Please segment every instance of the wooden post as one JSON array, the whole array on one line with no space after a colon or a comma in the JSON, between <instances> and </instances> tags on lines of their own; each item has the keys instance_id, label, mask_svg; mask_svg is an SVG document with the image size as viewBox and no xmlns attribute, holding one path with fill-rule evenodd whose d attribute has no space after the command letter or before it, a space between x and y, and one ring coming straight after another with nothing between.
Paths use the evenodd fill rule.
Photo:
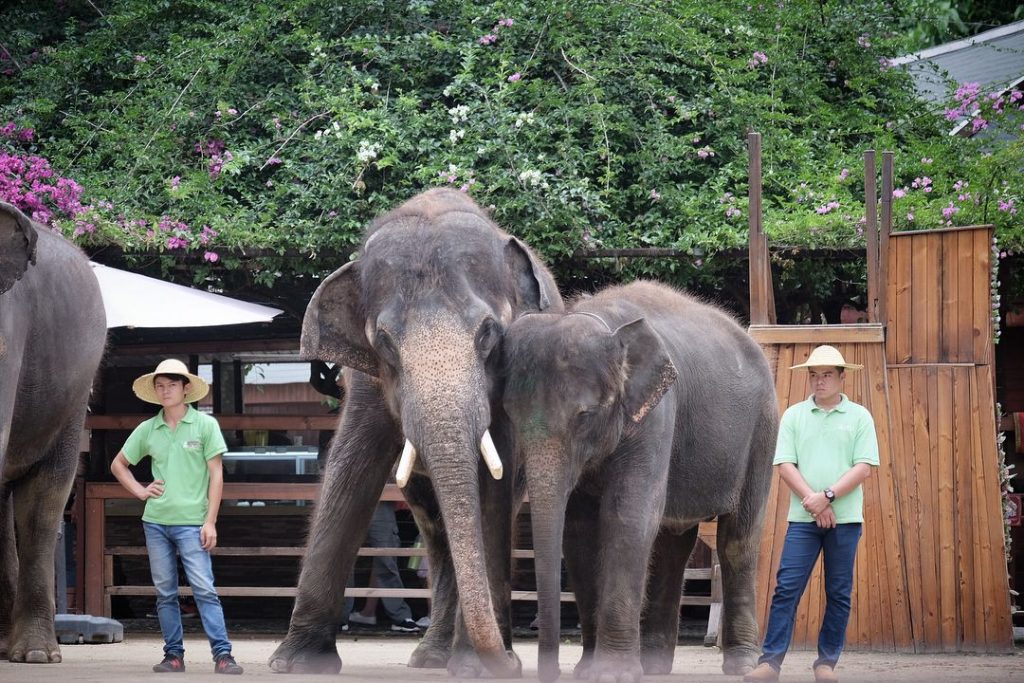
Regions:
<instances>
[{"instance_id":1,"label":"wooden post","mask_svg":"<svg viewBox=\"0 0 1024 683\"><path fill-rule=\"evenodd\" d=\"M881 287L879 279L879 261L877 213L877 195L875 154L874 150L868 150L864 153L865 187L865 232L867 267L867 298L866 305L869 323L875 323L880 322L878 311L878 300Z\"/></svg>"},{"instance_id":2,"label":"wooden post","mask_svg":"<svg viewBox=\"0 0 1024 683\"><path fill-rule=\"evenodd\" d=\"M879 274L882 282L887 281L889 238L892 226L893 181L894 167L894 153L890 151L882 151L882 165L881 222L879 240ZM886 325L886 290L884 286L879 288L878 295L878 322Z\"/></svg>"},{"instance_id":3,"label":"wooden post","mask_svg":"<svg viewBox=\"0 0 1024 683\"><path fill-rule=\"evenodd\" d=\"M768 266L766 259L767 254L763 231L762 216L761 155L761 135L757 133L748 133L749 166L748 175L748 209L749 243L748 248L749 262L750 324L765 324L769 322L768 301L765 272Z\"/></svg>"}]
</instances>

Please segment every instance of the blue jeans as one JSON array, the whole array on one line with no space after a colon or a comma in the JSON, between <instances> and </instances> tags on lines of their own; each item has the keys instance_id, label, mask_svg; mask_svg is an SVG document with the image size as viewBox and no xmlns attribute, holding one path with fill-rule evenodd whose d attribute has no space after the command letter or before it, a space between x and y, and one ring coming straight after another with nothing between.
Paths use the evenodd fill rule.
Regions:
<instances>
[{"instance_id":1,"label":"blue jeans","mask_svg":"<svg viewBox=\"0 0 1024 683\"><path fill-rule=\"evenodd\" d=\"M843 649L850 611L855 555L862 529L861 523L838 524L835 528L820 528L814 523L789 522L777 576L777 585L773 596L760 663L768 662L776 670L780 669L792 638L797 608L819 554L823 553L826 600L826 607L818 639L818 657L813 666L824 664L834 667Z\"/></svg>"},{"instance_id":2,"label":"blue jeans","mask_svg":"<svg viewBox=\"0 0 1024 683\"><path fill-rule=\"evenodd\" d=\"M200 526L171 526L143 522L152 577L157 596L157 614L163 638L165 654L183 656L184 650L182 622L178 598L178 582L177 557L180 557L200 615L203 626L209 640L214 658L222 654L230 654L232 647L228 638L222 606L215 588L210 554L200 546Z\"/></svg>"}]
</instances>

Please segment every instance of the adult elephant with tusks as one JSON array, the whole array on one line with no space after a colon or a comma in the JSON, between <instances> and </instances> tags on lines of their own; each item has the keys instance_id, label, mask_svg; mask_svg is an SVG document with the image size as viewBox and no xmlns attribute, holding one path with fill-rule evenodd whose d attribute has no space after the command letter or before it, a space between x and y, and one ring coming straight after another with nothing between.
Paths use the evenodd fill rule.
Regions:
<instances>
[{"instance_id":1,"label":"adult elephant with tusks","mask_svg":"<svg viewBox=\"0 0 1024 683\"><path fill-rule=\"evenodd\" d=\"M73 483L88 399L105 344L106 320L98 283L84 254L57 234L30 220L16 207L0 201L0 658L26 663L60 663L61 653L54 631L54 552L58 526Z\"/></svg>"},{"instance_id":2,"label":"adult elephant with tusks","mask_svg":"<svg viewBox=\"0 0 1024 683\"><path fill-rule=\"evenodd\" d=\"M500 230L466 194L445 188L425 192L374 221L367 229L359 258L338 269L321 284L307 307L301 342L303 356L346 365L347 399L326 466L320 498L316 508L287 637L269 659L274 672L338 672L342 664L334 643L342 609L343 587L383 486L401 453L397 476L427 545L433 591L432 625L412 655L409 666L444 667L459 677L481 675L483 666L498 677L520 676L521 664L511 649L510 592L512 521L518 499L510 428L501 406L500 347L505 330L519 313L564 310L553 278L527 246Z\"/></svg>"},{"instance_id":3,"label":"adult elephant with tusks","mask_svg":"<svg viewBox=\"0 0 1024 683\"><path fill-rule=\"evenodd\" d=\"M670 673L678 634L679 605L684 568L695 543L699 521L716 516L723 585L722 642L725 674L741 674L753 668L758 650L758 628L755 617L755 572L778 423L775 392L769 365L759 347L727 314L661 284L640 282L605 290L570 307L569 313L524 315L512 324L502 345L508 377L503 405L514 424L525 467L532 519L539 609L539 677L546 682L558 678L560 566L563 552L580 615L584 652L575 676L605 683L636 683L644 674Z\"/></svg>"}]
</instances>

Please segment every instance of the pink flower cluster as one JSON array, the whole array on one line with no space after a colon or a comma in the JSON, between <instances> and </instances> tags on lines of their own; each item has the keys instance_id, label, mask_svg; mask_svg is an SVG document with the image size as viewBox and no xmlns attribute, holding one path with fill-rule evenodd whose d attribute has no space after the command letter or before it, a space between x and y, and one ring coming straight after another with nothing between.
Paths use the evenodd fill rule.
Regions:
<instances>
[{"instance_id":1,"label":"pink flower cluster","mask_svg":"<svg viewBox=\"0 0 1024 683\"><path fill-rule=\"evenodd\" d=\"M750 59L747 63L747 67L750 69L756 68L768 62L768 58L765 52L759 51L755 51Z\"/></svg>"},{"instance_id":2,"label":"pink flower cluster","mask_svg":"<svg viewBox=\"0 0 1024 683\"><path fill-rule=\"evenodd\" d=\"M486 34L478 39L478 43L485 46L493 44L498 41L498 34L503 27L510 27L514 24L514 20L511 18L501 18L493 28L490 33Z\"/></svg>"},{"instance_id":3,"label":"pink flower cluster","mask_svg":"<svg viewBox=\"0 0 1024 683\"><path fill-rule=\"evenodd\" d=\"M820 206L816 208L816 213L820 215L824 215L836 209L840 208L840 202L833 200L824 205Z\"/></svg>"},{"instance_id":4,"label":"pink flower cluster","mask_svg":"<svg viewBox=\"0 0 1024 683\"><path fill-rule=\"evenodd\" d=\"M195 152L201 156L209 158L208 173L211 180L216 179L220 174L225 164L233 159L231 152L225 149L226 146L223 140L210 139L203 143L197 143L194 147Z\"/></svg>"},{"instance_id":5,"label":"pink flower cluster","mask_svg":"<svg viewBox=\"0 0 1024 683\"><path fill-rule=\"evenodd\" d=\"M1006 212L1012 215L1016 215L1017 211L1014 205L1014 199L1010 198L1012 199L1006 200L1000 200L998 204L998 210L1002 212Z\"/></svg>"},{"instance_id":6,"label":"pink flower cluster","mask_svg":"<svg viewBox=\"0 0 1024 683\"><path fill-rule=\"evenodd\" d=\"M920 189L929 194L933 189L932 184L932 179L926 176L924 177L919 177L915 178L911 185L915 189Z\"/></svg>"},{"instance_id":7,"label":"pink flower cluster","mask_svg":"<svg viewBox=\"0 0 1024 683\"><path fill-rule=\"evenodd\" d=\"M57 175L50 166L47 159L34 155L24 154L17 151L0 148L0 198L26 212L33 220L48 224L61 215L74 218L86 211L89 207L83 205L81 199L83 188L73 180ZM0 127L0 136L16 142L30 142L34 137L34 131L29 128L21 128L10 122ZM95 226L89 225L95 231Z\"/></svg>"}]
</instances>

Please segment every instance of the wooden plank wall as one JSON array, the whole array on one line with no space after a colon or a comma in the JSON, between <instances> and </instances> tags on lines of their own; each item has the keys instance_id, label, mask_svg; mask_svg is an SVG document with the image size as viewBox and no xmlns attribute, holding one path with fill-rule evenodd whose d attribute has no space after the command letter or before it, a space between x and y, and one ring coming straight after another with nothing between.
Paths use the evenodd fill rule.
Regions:
<instances>
[{"instance_id":1,"label":"wooden plank wall","mask_svg":"<svg viewBox=\"0 0 1024 683\"><path fill-rule=\"evenodd\" d=\"M886 348L891 405L891 420L896 438L896 477L904 526L903 541L910 581L910 607L917 652L955 651L1004 652L1013 650L997 459L990 282L992 228L984 226L949 230L892 234L890 242L889 301Z\"/></svg>"},{"instance_id":2,"label":"wooden plank wall","mask_svg":"<svg viewBox=\"0 0 1024 683\"><path fill-rule=\"evenodd\" d=\"M813 347L826 342L838 347L849 361L866 365L864 370L846 374L845 393L872 412L879 438L880 466L865 484L865 527L856 562L853 607L847 636L850 649L910 651L1012 652L1013 646L997 464L993 354L989 288L992 228L982 227L891 234L886 255L886 329L876 325L840 326L751 326L750 332L773 362L780 411L810 395L806 372L788 370L805 359ZM789 492L776 473L770 494L758 573L758 619L764 628L787 524ZM825 602L820 562L799 607L793 646L814 648Z\"/></svg>"},{"instance_id":3,"label":"wooden plank wall","mask_svg":"<svg viewBox=\"0 0 1024 683\"><path fill-rule=\"evenodd\" d=\"M806 399L811 394L805 370L790 371L790 366L804 362L814 347L822 343L832 343L851 362L865 365L865 370L847 373L844 390L852 400L867 407L874 417L880 450L880 465L865 483L865 525L855 567L855 588L847 637L849 648L891 651L915 651L909 608L909 581L902 544L902 525L897 498L892 442L893 434L889 419L883 336L880 325L857 326L875 332L873 341L838 341L843 337L852 339L856 330L840 329L836 326L802 326L798 327L751 329L751 334L763 344L770 356L776 353L776 387L781 412L790 405ZM758 575L757 613L760 625L765 625L787 527L790 493L776 472L769 497ZM794 647L815 647L825 606L822 568L820 560L811 577L799 608L793 641ZM793 333L798 333L804 340L799 342Z\"/></svg>"}]
</instances>

